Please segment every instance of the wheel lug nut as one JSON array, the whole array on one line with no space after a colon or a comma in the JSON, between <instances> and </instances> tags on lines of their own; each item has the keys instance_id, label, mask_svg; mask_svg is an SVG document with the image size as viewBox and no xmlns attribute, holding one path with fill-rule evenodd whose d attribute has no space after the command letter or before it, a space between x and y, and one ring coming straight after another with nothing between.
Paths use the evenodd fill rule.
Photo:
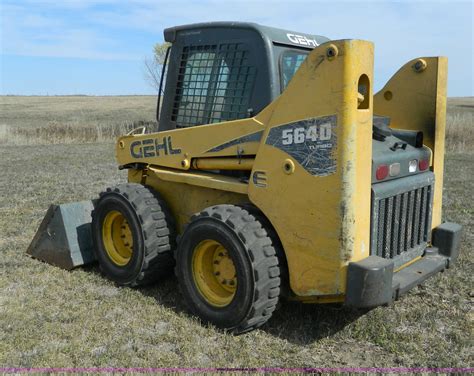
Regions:
<instances>
[{"instance_id":1,"label":"wheel lug nut","mask_svg":"<svg viewBox=\"0 0 474 376\"><path fill-rule=\"evenodd\" d=\"M225 255L221 252L219 252L218 256L222 257Z\"/></svg>"},{"instance_id":2,"label":"wheel lug nut","mask_svg":"<svg viewBox=\"0 0 474 376\"><path fill-rule=\"evenodd\" d=\"M233 286L235 285L235 282L231 280L229 283L232 287Z\"/></svg>"},{"instance_id":3,"label":"wheel lug nut","mask_svg":"<svg viewBox=\"0 0 474 376\"><path fill-rule=\"evenodd\" d=\"M214 264L218 265L219 263L220 262L216 260L215 259Z\"/></svg>"},{"instance_id":4,"label":"wheel lug nut","mask_svg":"<svg viewBox=\"0 0 474 376\"><path fill-rule=\"evenodd\" d=\"M219 276L220 275L220 271L219 273L218 271L214 273L214 275Z\"/></svg>"}]
</instances>

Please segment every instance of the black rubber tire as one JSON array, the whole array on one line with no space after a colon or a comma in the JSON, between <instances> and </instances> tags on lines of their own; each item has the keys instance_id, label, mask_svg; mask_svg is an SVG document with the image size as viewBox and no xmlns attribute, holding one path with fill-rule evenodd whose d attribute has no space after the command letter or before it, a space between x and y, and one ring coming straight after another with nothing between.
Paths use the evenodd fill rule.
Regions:
<instances>
[{"instance_id":1,"label":"black rubber tire","mask_svg":"<svg viewBox=\"0 0 474 376\"><path fill-rule=\"evenodd\" d=\"M173 219L166 205L157 192L150 188L136 183L127 183L118 185L100 193L100 198L95 204L95 208L92 214L92 233L96 257L99 263L101 271L110 279L122 286L135 286L147 284L172 274L174 263L173 253L175 249L176 233ZM105 216L112 210L117 210L126 218L131 229L133 240L133 252L130 260L125 266L118 266L109 258L103 244L102 235L102 227Z\"/></svg>"},{"instance_id":2,"label":"black rubber tire","mask_svg":"<svg viewBox=\"0 0 474 376\"><path fill-rule=\"evenodd\" d=\"M246 210L258 220L262 225L265 229L272 242L274 248L278 259L280 270L280 303L284 299L289 297L293 295L291 292L289 281L289 274L288 265L285 252L282 244L276 231L271 223L265 215L254 205L250 203L238 205Z\"/></svg>"},{"instance_id":3,"label":"black rubber tire","mask_svg":"<svg viewBox=\"0 0 474 376\"><path fill-rule=\"evenodd\" d=\"M186 227L180 239L177 251L175 271L185 302L193 313L204 321L237 334L252 330L261 326L270 318L277 305L280 293L280 270L277 256L268 233L257 218L242 207L231 205L218 205L206 209L194 216ZM201 241L211 239L220 243L225 247L235 266L237 277L237 289L232 301L226 307L216 307L208 303L198 290L193 277L192 264L192 259L195 248Z\"/></svg>"}]
</instances>

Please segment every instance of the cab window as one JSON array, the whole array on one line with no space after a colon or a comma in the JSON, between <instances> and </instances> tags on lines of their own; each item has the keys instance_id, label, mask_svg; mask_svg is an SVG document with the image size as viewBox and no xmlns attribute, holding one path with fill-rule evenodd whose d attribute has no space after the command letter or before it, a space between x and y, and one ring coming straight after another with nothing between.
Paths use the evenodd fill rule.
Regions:
<instances>
[{"instance_id":1,"label":"cab window","mask_svg":"<svg viewBox=\"0 0 474 376\"><path fill-rule=\"evenodd\" d=\"M281 64L280 68L281 76L281 92L285 89L296 72L306 58L309 52L292 50L287 50L282 53Z\"/></svg>"},{"instance_id":2,"label":"cab window","mask_svg":"<svg viewBox=\"0 0 474 376\"><path fill-rule=\"evenodd\" d=\"M177 127L189 127L204 124L208 124L248 117L248 111L256 74L256 67L251 65L249 61L250 51L244 43L225 43L218 45L209 45L189 46L183 47L171 120L176 122Z\"/></svg>"}]
</instances>

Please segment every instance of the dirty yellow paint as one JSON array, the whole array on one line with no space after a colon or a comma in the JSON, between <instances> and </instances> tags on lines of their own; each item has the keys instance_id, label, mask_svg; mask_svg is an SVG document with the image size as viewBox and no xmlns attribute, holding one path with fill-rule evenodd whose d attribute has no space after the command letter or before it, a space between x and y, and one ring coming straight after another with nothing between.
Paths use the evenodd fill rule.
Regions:
<instances>
[{"instance_id":1,"label":"dirty yellow paint","mask_svg":"<svg viewBox=\"0 0 474 376\"><path fill-rule=\"evenodd\" d=\"M247 142L236 145L232 145L221 150L209 152L214 148L244 136L251 135L264 129L263 125L253 118L245 119L226 122L172 130L148 134L132 135L119 137L116 149L116 158L119 164L138 163L143 163L184 170L191 168L190 159L201 157L243 156L256 155L258 148L259 142ZM156 156L156 151L155 145L162 145L167 143L170 136L172 148L180 152L173 155L170 151L167 155L161 148L160 155ZM138 154L143 154L145 146L151 155L155 154L155 156L136 158L132 157L131 150Z\"/></svg>"},{"instance_id":2,"label":"dirty yellow paint","mask_svg":"<svg viewBox=\"0 0 474 376\"><path fill-rule=\"evenodd\" d=\"M424 144L430 148L433 153L431 167L435 174L435 179L432 220L432 228L437 227L441 222L442 194L445 144L446 107L447 79L447 57L424 57L410 61L402 67L374 97L374 114L391 117L391 126L400 129L423 131L424 137ZM416 63L421 61L425 63L425 68L417 72L414 67Z\"/></svg>"},{"instance_id":3,"label":"dirty yellow paint","mask_svg":"<svg viewBox=\"0 0 474 376\"><path fill-rule=\"evenodd\" d=\"M341 40L323 44L310 53L283 93L256 116L252 118L142 135L123 136L117 141L116 154L120 165L144 164L145 170L129 170L129 180L149 185L159 192L169 205L176 219L180 232L192 215L211 205L252 203L261 210L273 225L282 243L288 263L290 286L296 299L307 302L339 302L344 300L348 263L368 258L370 250L370 218L372 139L372 123L373 113L390 117L395 128L422 130L425 134L425 144L433 150L432 167L436 174L433 225L439 224L441 215L441 192L443 171L446 93L446 58L422 58L426 65L419 73L412 69L415 60L405 65L377 95L373 96L373 45L369 42L357 40ZM336 162L336 170L324 176L312 175L291 156L266 142L270 132L277 127L302 120L335 115L337 142L331 156ZM221 175L198 171L199 164L205 163L209 166L232 165L231 157L237 159L246 157L251 176L248 182ZM169 153L153 151L153 146L167 143ZM260 137L238 144L232 141L256 134ZM141 155L137 159L130 154L132 150ZM143 156L146 146L151 154L147 157ZM211 161L214 157L226 158L221 160Z\"/></svg>"},{"instance_id":4,"label":"dirty yellow paint","mask_svg":"<svg viewBox=\"0 0 474 376\"><path fill-rule=\"evenodd\" d=\"M297 296L291 297L287 300L296 301L297 301L308 304L323 304L336 303L340 303L344 302L344 295L326 295L322 296Z\"/></svg>"},{"instance_id":5,"label":"dirty yellow paint","mask_svg":"<svg viewBox=\"0 0 474 376\"><path fill-rule=\"evenodd\" d=\"M358 109L358 83L362 75L367 75L372 91L373 45L369 42L354 40L332 42L339 54L333 59L327 59L327 44L315 49L308 57L273 107L265 110L256 117L263 123L268 124L252 170L266 171L268 185L264 189L251 183L249 187L249 196L252 202L264 212L275 228L285 249L290 272L290 283L292 291L303 296L344 294L345 290L347 264L351 261L357 261L369 255L371 163L372 107L368 92L369 105L367 109ZM286 153L265 143L266 137L272 128L286 123L335 114L337 118L336 132L337 148L332 152L337 164L335 173L327 176L313 176L295 161L296 169L292 175L285 174L281 166L288 157Z\"/></svg>"},{"instance_id":6,"label":"dirty yellow paint","mask_svg":"<svg viewBox=\"0 0 474 376\"><path fill-rule=\"evenodd\" d=\"M184 226L189 220L191 216L198 213L204 209L214 205L225 204L237 204L248 203L247 195L234 192L206 187L169 180L164 180L158 169L149 169L145 184L158 191L168 205L176 221L178 233L181 233Z\"/></svg>"}]
</instances>

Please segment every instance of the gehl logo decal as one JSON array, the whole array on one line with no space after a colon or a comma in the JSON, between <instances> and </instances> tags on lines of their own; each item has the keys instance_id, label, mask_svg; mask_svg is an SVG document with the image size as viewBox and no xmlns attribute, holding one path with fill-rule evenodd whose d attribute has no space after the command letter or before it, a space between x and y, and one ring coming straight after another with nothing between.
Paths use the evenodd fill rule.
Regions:
<instances>
[{"instance_id":1,"label":"gehl logo decal","mask_svg":"<svg viewBox=\"0 0 474 376\"><path fill-rule=\"evenodd\" d=\"M289 40L293 43L305 46L310 46L315 47L319 46L319 43L314 39L310 39L305 36L298 35L289 33L287 33L287 36Z\"/></svg>"},{"instance_id":2,"label":"gehl logo decal","mask_svg":"<svg viewBox=\"0 0 474 376\"><path fill-rule=\"evenodd\" d=\"M172 141L171 136L161 138L163 139L161 143L159 139L149 139L139 140L135 141L130 144L130 153L133 158L141 158L156 157L162 155L168 155L181 154L181 149L174 149L172 145Z\"/></svg>"}]
</instances>

